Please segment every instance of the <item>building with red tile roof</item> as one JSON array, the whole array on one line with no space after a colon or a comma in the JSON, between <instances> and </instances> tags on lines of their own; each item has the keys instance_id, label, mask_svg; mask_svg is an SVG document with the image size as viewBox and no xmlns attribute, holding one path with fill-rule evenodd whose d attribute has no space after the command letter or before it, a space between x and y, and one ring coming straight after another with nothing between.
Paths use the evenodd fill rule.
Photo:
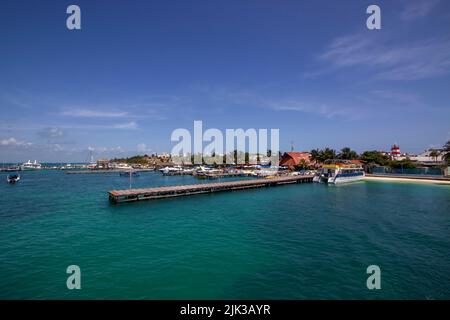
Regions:
<instances>
[{"instance_id":1,"label":"building with red tile roof","mask_svg":"<svg viewBox=\"0 0 450 320\"><path fill-rule=\"evenodd\" d=\"M278 165L282 166L293 167L299 165L302 160L303 160L309 165L312 163L311 158L311 154L308 152L285 152L282 156L280 160L280 164Z\"/></svg>"}]
</instances>

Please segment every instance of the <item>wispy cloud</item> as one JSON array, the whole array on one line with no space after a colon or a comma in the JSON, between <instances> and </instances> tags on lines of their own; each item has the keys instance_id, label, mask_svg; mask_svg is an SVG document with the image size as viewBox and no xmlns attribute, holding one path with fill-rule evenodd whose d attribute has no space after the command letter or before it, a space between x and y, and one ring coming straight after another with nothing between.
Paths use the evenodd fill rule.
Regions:
<instances>
[{"instance_id":1,"label":"wispy cloud","mask_svg":"<svg viewBox=\"0 0 450 320\"><path fill-rule=\"evenodd\" d=\"M130 121L128 122L123 122L108 124L90 124L76 123L56 124L52 123L48 125L39 124L33 123L25 125L22 123L12 123L12 122L5 124L0 123L0 130L11 131L37 131L39 137L48 140L53 140L57 138L57 132L52 132L52 130L66 130L72 129L89 130L109 130L113 129L134 130L140 128L136 121ZM63 131L64 135L61 138L66 136L65 132Z\"/></svg>"},{"instance_id":2,"label":"wispy cloud","mask_svg":"<svg viewBox=\"0 0 450 320\"><path fill-rule=\"evenodd\" d=\"M326 51L319 56L319 61L325 65L316 71L307 73L306 76L317 76L346 68L354 68L359 67L371 73L375 78L389 80L414 80L425 79L439 76L450 73L450 41L448 38L444 39L432 39L410 43L396 43L385 41L379 38L371 38L366 35L360 34L355 34L334 39L328 47Z\"/></svg>"},{"instance_id":3,"label":"wispy cloud","mask_svg":"<svg viewBox=\"0 0 450 320\"><path fill-rule=\"evenodd\" d=\"M102 111L98 110L82 109L69 109L71 110L66 110L61 112L61 115L66 116L72 117L89 118L112 118L125 117L129 114L127 112L119 111Z\"/></svg>"},{"instance_id":4,"label":"wispy cloud","mask_svg":"<svg viewBox=\"0 0 450 320\"><path fill-rule=\"evenodd\" d=\"M68 137L66 132L62 129L58 127L46 127L41 129L37 132L38 139L39 138L42 142L42 140L49 144L59 145L64 144L74 144L75 142Z\"/></svg>"},{"instance_id":5,"label":"wispy cloud","mask_svg":"<svg viewBox=\"0 0 450 320\"><path fill-rule=\"evenodd\" d=\"M90 146L86 149L89 151L94 152L98 154L113 153L124 153L125 151L121 146L113 147L94 146Z\"/></svg>"},{"instance_id":6,"label":"wispy cloud","mask_svg":"<svg viewBox=\"0 0 450 320\"><path fill-rule=\"evenodd\" d=\"M419 98L416 94L412 93L398 91L390 89L389 90L385 89L376 89L378 90L373 90L369 93L373 96L377 98L380 98L384 100L388 100L396 102L402 102L410 104L416 104L419 102Z\"/></svg>"},{"instance_id":7,"label":"wispy cloud","mask_svg":"<svg viewBox=\"0 0 450 320\"><path fill-rule=\"evenodd\" d=\"M151 153L152 151L152 149L148 147L145 143L140 143L139 145L138 143L136 150L138 151L136 152L145 153Z\"/></svg>"},{"instance_id":8,"label":"wispy cloud","mask_svg":"<svg viewBox=\"0 0 450 320\"><path fill-rule=\"evenodd\" d=\"M12 137L8 138L2 139L0 141L0 146L11 147L18 147L16 146L23 147L28 147L32 145L32 143L18 140L16 138Z\"/></svg>"},{"instance_id":9,"label":"wispy cloud","mask_svg":"<svg viewBox=\"0 0 450 320\"><path fill-rule=\"evenodd\" d=\"M307 113L314 114L325 117L326 118L343 117L347 119L354 119L359 117L359 113L352 109L347 107L345 108L339 107L335 105L331 106L326 103L318 102L304 102L296 100L282 100L275 101L267 101L265 105L273 110L278 111L290 111Z\"/></svg>"},{"instance_id":10,"label":"wispy cloud","mask_svg":"<svg viewBox=\"0 0 450 320\"><path fill-rule=\"evenodd\" d=\"M114 129L129 130L133 130L138 129L138 124L134 121L131 121L122 123L104 124L66 124L57 126L60 128L67 129L83 129L90 130L88 129L95 130L108 130Z\"/></svg>"},{"instance_id":11,"label":"wispy cloud","mask_svg":"<svg viewBox=\"0 0 450 320\"><path fill-rule=\"evenodd\" d=\"M436 6L441 0L409 0L406 4L404 10L402 11L400 16L402 20L409 22L410 21L427 16Z\"/></svg>"},{"instance_id":12,"label":"wispy cloud","mask_svg":"<svg viewBox=\"0 0 450 320\"><path fill-rule=\"evenodd\" d=\"M138 127L136 122L132 121L130 121L130 122L118 124L114 124L112 127L116 129L131 129L129 130L137 129Z\"/></svg>"},{"instance_id":13,"label":"wispy cloud","mask_svg":"<svg viewBox=\"0 0 450 320\"><path fill-rule=\"evenodd\" d=\"M59 115L66 117L79 118L95 118L99 119L118 118L126 118L130 119L134 118L137 119L144 118L156 120L162 120L166 119L165 114L168 110L174 108L172 104L161 102L139 102L132 103L125 103L120 107L113 105L103 105L96 107L68 107L59 112Z\"/></svg>"},{"instance_id":14,"label":"wispy cloud","mask_svg":"<svg viewBox=\"0 0 450 320\"><path fill-rule=\"evenodd\" d=\"M221 101L228 106L232 105L259 108L276 112L293 112L306 113L319 116L326 118L341 117L349 120L361 117L360 109L350 107L351 102L347 99L344 104L336 98L324 98L312 96L306 97L299 94L292 94L288 96L269 95L260 91L253 91L247 90L243 91L227 89L222 91L222 95L215 94L215 99Z\"/></svg>"}]
</instances>

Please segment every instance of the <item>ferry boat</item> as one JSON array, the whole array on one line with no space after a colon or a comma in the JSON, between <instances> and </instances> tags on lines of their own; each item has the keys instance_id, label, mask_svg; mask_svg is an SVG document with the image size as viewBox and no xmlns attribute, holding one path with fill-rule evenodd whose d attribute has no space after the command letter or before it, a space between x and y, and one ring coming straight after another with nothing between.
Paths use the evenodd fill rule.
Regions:
<instances>
[{"instance_id":1,"label":"ferry boat","mask_svg":"<svg viewBox=\"0 0 450 320\"><path fill-rule=\"evenodd\" d=\"M29 161L24 163L20 166L21 170L38 170L42 168L41 164L36 161L32 162L29 160L27 160Z\"/></svg>"},{"instance_id":2,"label":"ferry boat","mask_svg":"<svg viewBox=\"0 0 450 320\"><path fill-rule=\"evenodd\" d=\"M361 165L353 163L347 160L327 160L313 180L314 182L336 184L358 181L364 179L365 175L364 169Z\"/></svg>"}]
</instances>

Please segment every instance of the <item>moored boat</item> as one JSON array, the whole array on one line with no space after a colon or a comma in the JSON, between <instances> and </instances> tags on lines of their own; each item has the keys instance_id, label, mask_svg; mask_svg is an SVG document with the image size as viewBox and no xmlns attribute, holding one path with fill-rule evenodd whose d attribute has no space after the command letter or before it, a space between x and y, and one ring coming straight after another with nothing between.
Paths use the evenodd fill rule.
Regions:
<instances>
[{"instance_id":1,"label":"moored boat","mask_svg":"<svg viewBox=\"0 0 450 320\"><path fill-rule=\"evenodd\" d=\"M205 178L206 178L209 176L222 174L223 172L223 170L211 168L204 166L200 166L193 171L193 175L200 179Z\"/></svg>"},{"instance_id":2,"label":"moored boat","mask_svg":"<svg viewBox=\"0 0 450 320\"><path fill-rule=\"evenodd\" d=\"M123 171L122 173L121 171L119 175L123 177L129 177L130 175L134 177L136 177L140 176L139 172L135 171Z\"/></svg>"},{"instance_id":3,"label":"moored boat","mask_svg":"<svg viewBox=\"0 0 450 320\"><path fill-rule=\"evenodd\" d=\"M36 160L33 162L30 161L32 160L27 160L29 161L24 163L20 166L21 170L40 170L42 168L41 164L36 161Z\"/></svg>"},{"instance_id":4,"label":"moored boat","mask_svg":"<svg viewBox=\"0 0 450 320\"><path fill-rule=\"evenodd\" d=\"M193 171L192 169L184 168L180 166L176 166L172 167L166 167L158 170L164 175L189 175L193 173Z\"/></svg>"},{"instance_id":5,"label":"moored boat","mask_svg":"<svg viewBox=\"0 0 450 320\"><path fill-rule=\"evenodd\" d=\"M327 160L312 181L316 182L334 184L338 184L362 180L365 176L364 170L360 164L355 164L350 161L346 160Z\"/></svg>"}]
</instances>

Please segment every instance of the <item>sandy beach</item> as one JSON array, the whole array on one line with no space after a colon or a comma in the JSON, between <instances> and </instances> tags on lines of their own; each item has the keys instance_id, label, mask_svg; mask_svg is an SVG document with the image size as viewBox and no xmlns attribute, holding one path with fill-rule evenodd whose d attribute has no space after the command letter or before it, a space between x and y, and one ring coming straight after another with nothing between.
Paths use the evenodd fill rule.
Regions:
<instances>
[{"instance_id":1,"label":"sandy beach","mask_svg":"<svg viewBox=\"0 0 450 320\"><path fill-rule=\"evenodd\" d=\"M366 175L365 178L366 181L390 181L407 182L435 184L439 184L450 185L450 179L437 179L420 177L411 177L389 176L380 176Z\"/></svg>"}]
</instances>

